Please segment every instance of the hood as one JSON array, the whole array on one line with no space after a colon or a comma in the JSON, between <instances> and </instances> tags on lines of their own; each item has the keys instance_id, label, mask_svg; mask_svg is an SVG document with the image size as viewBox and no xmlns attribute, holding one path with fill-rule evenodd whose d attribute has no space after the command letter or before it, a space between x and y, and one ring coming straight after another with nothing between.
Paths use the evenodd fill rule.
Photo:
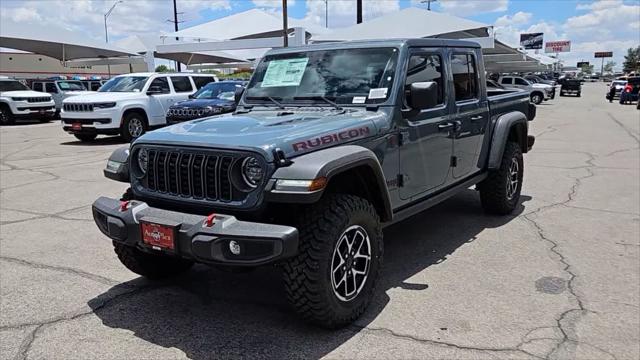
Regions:
<instances>
[{"instance_id":1,"label":"hood","mask_svg":"<svg viewBox=\"0 0 640 360\"><path fill-rule=\"evenodd\" d=\"M66 94L74 95L73 98L65 99L65 102L82 103L110 102L121 100L133 99L141 97L141 93L137 92L105 92L75 91L73 92L69 92Z\"/></svg>"},{"instance_id":2,"label":"hood","mask_svg":"<svg viewBox=\"0 0 640 360\"><path fill-rule=\"evenodd\" d=\"M33 91L29 90L19 90L17 91L8 91L0 92L0 95L10 97L47 97L51 98L50 94L46 93Z\"/></svg>"},{"instance_id":3,"label":"hood","mask_svg":"<svg viewBox=\"0 0 640 360\"><path fill-rule=\"evenodd\" d=\"M229 114L190 121L159 129L148 133L139 138L136 143L154 143L166 145L189 146L257 151L263 154L268 161L272 161L272 151L279 147L288 159L306 153L372 136L378 133L375 124L377 119L388 115L382 111L375 112L352 108L343 110L291 111L254 111L244 114Z\"/></svg>"},{"instance_id":4,"label":"hood","mask_svg":"<svg viewBox=\"0 0 640 360\"><path fill-rule=\"evenodd\" d=\"M222 99L190 99L188 100L178 102L171 106L171 108L200 108L208 106L216 106L227 107L235 105L236 102Z\"/></svg>"}]
</instances>

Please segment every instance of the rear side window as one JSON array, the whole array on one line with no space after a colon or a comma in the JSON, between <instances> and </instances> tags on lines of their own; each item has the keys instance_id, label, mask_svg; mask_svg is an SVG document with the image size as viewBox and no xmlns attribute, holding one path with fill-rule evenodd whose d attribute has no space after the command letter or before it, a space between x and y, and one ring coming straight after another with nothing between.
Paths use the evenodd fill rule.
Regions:
<instances>
[{"instance_id":1,"label":"rear side window","mask_svg":"<svg viewBox=\"0 0 640 360\"><path fill-rule=\"evenodd\" d=\"M189 77L183 76L179 76L181 77L171 77L171 79L175 92L189 92L193 91L193 89L190 80L189 82Z\"/></svg>"},{"instance_id":2,"label":"rear side window","mask_svg":"<svg viewBox=\"0 0 640 360\"><path fill-rule=\"evenodd\" d=\"M515 78L515 84L518 85L528 86L529 84L528 82L523 79L519 78Z\"/></svg>"},{"instance_id":3,"label":"rear side window","mask_svg":"<svg viewBox=\"0 0 640 360\"><path fill-rule=\"evenodd\" d=\"M42 83L33 83L32 85L32 89L35 91L37 91L42 92L43 90Z\"/></svg>"},{"instance_id":4,"label":"rear side window","mask_svg":"<svg viewBox=\"0 0 640 360\"><path fill-rule=\"evenodd\" d=\"M54 83L45 83L45 92L50 93L56 93L58 92Z\"/></svg>"},{"instance_id":5,"label":"rear side window","mask_svg":"<svg viewBox=\"0 0 640 360\"><path fill-rule=\"evenodd\" d=\"M194 82L196 87L198 90L208 84L208 83L215 82L215 80L213 77L201 76L194 76L193 79Z\"/></svg>"},{"instance_id":6,"label":"rear side window","mask_svg":"<svg viewBox=\"0 0 640 360\"><path fill-rule=\"evenodd\" d=\"M95 91L96 91L103 85L98 82L94 82L90 83L91 87L90 85L90 90Z\"/></svg>"},{"instance_id":7,"label":"rear side window","mask_svg":"<svg viewBox=\"0 0 640 360\"><path fill-rule=\"evenodd\" d=\"M501 84L512 84L512 78L502 78L501 80Z\"/></svg>"},{"instance_id":8,"label":"rear side window","mask_svg":"<svg viewBox=\"0 0 640 360\"><path fill-rule=\"evenodd\" d=\"M166 77L158 77L152 81L149 87L149 89L153 88L154 87L159 87L160 90L164 93L170 93L170 90L168 82Z\"/></svg>"},{"instance_id":9,"label":"rear side window","mask_svg":"<svg viewBox=\"0 0 640 360\"><path fill-rule=\"evenodd\" d=\"M407 77L405 83L405 92L408 93L409 87L412 84L418 82L434 82L437 84L438 94L438 104L444 104L444 80L442 66L442 59L440 55L434 54L421 54L419 55L414 55L410 57L407 72Z\"/></svg>"},{"instance_id":10,"label":"rear side window","mask_svg":"<svg viewBox=\"0 0 640 360\"><path fill-rule=\"evenodd\" d=\"M455 54L452 58L452 68L455 96L456 101L463 101L478 98L478 83L476 66L474 56L470 54Z\"/></svg>"}]
</instances>

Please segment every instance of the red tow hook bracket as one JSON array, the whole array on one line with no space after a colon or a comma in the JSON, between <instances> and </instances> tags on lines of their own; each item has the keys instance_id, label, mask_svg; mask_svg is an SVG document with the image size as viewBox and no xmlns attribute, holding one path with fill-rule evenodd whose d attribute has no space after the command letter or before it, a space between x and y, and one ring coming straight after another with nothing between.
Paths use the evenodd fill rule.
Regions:
<instances>
[{"instance_id":1,"label":"red tow hook bracket","mask_svg":"<svg viewBox=\"0 0 640 360\"><path fill-rule=\"evenodd\" d=\"M214 222L216 215L214 212L206 217L205 223L207 227L212 227L214 224Z\"/></svg>"},{"instance_id":2,"label":"red tow hook bracket","mask_svg":"<svg viewBox=\"0 0 640 360\"><path fill-rule=\"evenodd\" d=\"M120 202L120 211L123 212L127 211L129 207L130 203L130 201L126 200Z\"/></svg>"}]
</instances>

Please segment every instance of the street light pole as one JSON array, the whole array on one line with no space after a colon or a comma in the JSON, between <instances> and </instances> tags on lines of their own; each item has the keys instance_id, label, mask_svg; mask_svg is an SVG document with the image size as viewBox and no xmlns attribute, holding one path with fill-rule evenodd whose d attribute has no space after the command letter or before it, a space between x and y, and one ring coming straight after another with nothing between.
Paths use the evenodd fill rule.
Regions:
<instances>
[{"instance_id":1,"label":"street light pole","mask_svg":"<svg viewBox=\"0 0 640 360\"><path fill-rule=\"evenodd\" d=\"M105 38L105 42L108 43L108 33L107 20L117 5L118 4L124 2L121 0L117 0L111 7L104 15L104 20ZM109 78L111 77L110 66L111 65L107 64L108 70L108 74Z\"/></svg>"},{"instance_id":2,"label":"street light pole","mask_svg":"<svg viewBox=\"0 0 640 360\"><path fill-rule=\"evenodd\" d=\"M420 2L423 3L427 3L428 7L427 5L427 10L430 11L431 11L431 4L432 2L436 2L438 0L424 0Z\"/></svg>"},{"instance_id":3,"label":"street light pole","mask_svg":"<svg viewBox=\"0 0 640 360\"><path fill-rule=\"evenodd\" d=\"M283 45L285 48L288 47L288 27L287 0L282 0L283 16Z\"/></svg>"},{"instance_id":4,"label":"street light pole","mask_svg":"<svg viewBox=\"0 0 640 360\"><path fill-rule=\"evenodd\" d=\"M324 0L325 4L325 28L328 28L328 0Z\"/></svg>"}]
</instances>

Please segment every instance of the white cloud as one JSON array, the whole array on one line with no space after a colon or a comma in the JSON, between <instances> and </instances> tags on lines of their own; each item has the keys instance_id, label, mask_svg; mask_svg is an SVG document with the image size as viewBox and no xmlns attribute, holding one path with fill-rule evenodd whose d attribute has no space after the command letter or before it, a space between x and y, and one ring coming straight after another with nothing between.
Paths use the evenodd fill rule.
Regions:
<instances>
[{"instance_id":1,"label":"white cloud","mask_svg":"<svg viewBox=\"0 0 640 360\"><path fill-rule=\"evenodd\" d=\"M343 0L339 1L331 0L328 3L328 23L330 28L343 27L352 25L356 23L356 0ZM363 20L365 21L400 9L399 0L363 0ZM325 2L321 0L307 1L307 12L305 19L321 26L325 26Z\"/></svg>"},{"instance_id":2,"label":"white cloud","mask_svg":"<svg viewBox=\"0 0 640 360\"><path fill-rule=\"evenodd\" d=\"M252 0L253 4L257 7L262 8L282 8L282 0ZM287 1L288 7L295 5L295 0L289 0Z\"/></svg>"},{"instance_id":3,"label":"white cloud","mask_svg":"<svg viewBox=\"0 0 640 360\"><path fill-rule=\"evenodd\" d=\"M571 17L567 19L565 26L568 30L586 31L588 32L597 27L615 28L621 30L628 26L637 28L640 27L640 5L628 5L623 3L622 0L609 0L596 2L588 5L581 4L576 8L579 10L590 10L585 14Z\"/></svg>"},{"instance_id":4,"label":"white cloud","mask_svg":"<svg viewBox=\"0 0 640 360\"><path fill-rule=\"evenodd\" d=\"M501 12L508 10L508 4L509 0L474 0L476 1L468 0L439 0L432 5L432 9L435 3L445 12L458 16L465 16L474 15L482 13Z\"/></svg>"},{"instance_id":5,"label":"white cloud","mask_svg":"<svg viewBox=\"0 0 640 360\"><path fill-rule=\"evenodd\" d=\"M495 23L495 27L496 26L523 25L529 23L532 17L531 13L519 11L513 15L505 15L498 18Z\"/></svg>"}]
</instances>

